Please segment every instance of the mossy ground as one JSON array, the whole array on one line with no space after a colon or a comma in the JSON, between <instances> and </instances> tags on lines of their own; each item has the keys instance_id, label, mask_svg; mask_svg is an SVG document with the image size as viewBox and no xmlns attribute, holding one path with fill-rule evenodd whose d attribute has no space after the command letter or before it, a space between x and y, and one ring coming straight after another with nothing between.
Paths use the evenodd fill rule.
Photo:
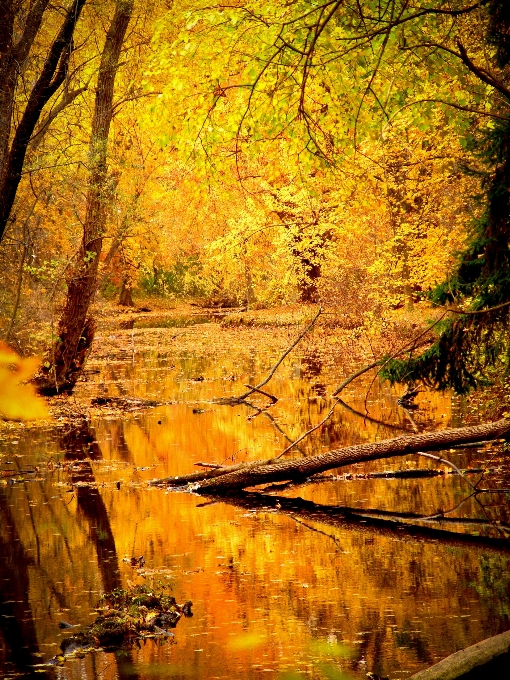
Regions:
<instances>
[{"instance_id":1,"label":"mossy ground","mask_svg":"<svg viewBox=\"0 0 510 680\"><path fill-rule=\"evenodd\" d=\"M65 638L61 644L61 653L51 659L48 665L62 665L69 657L79 657L92 650L103 649L111 650L131 647L141 640L147 638L161 638L174 637L169 629L174 628L182 616L192 616L191 609L192 603L177 604L176 599L167 592L168 586L160 582L150 585L136 585L128 589L119 588L102 596L97 608L98 615L93 623L84 631Z\"/></svg>"}]
</instances>

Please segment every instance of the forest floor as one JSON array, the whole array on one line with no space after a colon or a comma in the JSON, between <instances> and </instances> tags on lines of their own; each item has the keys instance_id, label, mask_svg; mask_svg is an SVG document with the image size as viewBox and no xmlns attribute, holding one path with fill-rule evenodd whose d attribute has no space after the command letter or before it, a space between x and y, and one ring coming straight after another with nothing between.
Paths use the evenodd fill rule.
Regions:
<instances>
[{"instance_id":1,"label":"forest floor","mask_svg":"<svg viewBox=\"0 0 510 680\"><path fill-rule=\"evenodd\" d=\"M159 358L193 353L200 356L213 356L220 350L228 346L234 355L252 354L270 346L273 352L282 354L317 312L317 305L292 304L264 309L245 309L204 308L192 303L166 301L158 298L140 300L136 307L121 307L115 304L102 302L96 305L94 312L98 323L96 335L81 381L92 381L103 365L111 361L138 362L141 356L156 352ZM415 310L395 310L380 318L367 314L348 314L332 308L325 309L312 329L303 338L294 352L319 358L323 367L338 365L338 356L342 357L342 371L339 382L366 365L386 355L391 355L410 343L423 332L432 313L425 305L416 305ZM0 421L0 430L34 427L59 427L92 417L116 415L158 405L147 400L128 398L108 401L100 398L99 383L96 398L65 395L47 398L50 419L21 423ZM486 412L487 419L495 419L510 408L510 385L500 384L472 396L473 412Z\"/></svg>"},{"instance_id":2,"label":"forest floor","mask_svg":"<svg viewBox=\"0 0 510 680\"><path fill-rule=\"evenodd\" d=\"M257 310L206 308L183 302L168 304L155 298L141 301L136 307L128 308L112 304L102 305L96 309L98 328L88 363L96 368L107 362L119 359L135 363L139 357L155 351L159 357L175 356L190 353L205 357L214 356L227 346L232 354L241 356L258 352L269 347L277 354L284 352L314 316L318 305L293 304ZM395 351L408 342L426 326L422 312L395 314L392 320L349 315L328 308L319 318L314 326L304 337L294 351L319 358L325 368L338 362L338 356L343 356L344 373L340 380L379 357ZM53 417L61 421L84 416L113 415L121 411L129 411L152 406L143 402L122 402L103 404L78 402L75 397L61 396L48 400ZM89 369L85 368L84 380L88 380Z\"/></svg>"}]
</instances>

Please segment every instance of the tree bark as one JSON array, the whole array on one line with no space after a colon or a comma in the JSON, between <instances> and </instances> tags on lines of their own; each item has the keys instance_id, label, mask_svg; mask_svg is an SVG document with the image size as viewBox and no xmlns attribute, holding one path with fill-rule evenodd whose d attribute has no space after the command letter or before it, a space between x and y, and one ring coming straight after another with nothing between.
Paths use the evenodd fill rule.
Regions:
<instances>
[{"instance_id":1,"label":"tree bark","mask_svg":"<svg viewBox=\"0 0 510 680\"><path fill-rule=\"evenodd\" d=\"M504 678L510 667L510 630L482 641L449 656L433 666L410 677L409 680L456 680L462 678L477 680L475 679Z\"/></svg>"},{"instance_id":2,"label":"tree bark","mask_svg":"<svg viewBox=\"0 0 510 680\"><path fill-rule=\"evenodd\" d=\"M93 339L95 327L92 317L88 317L89 308L97 288L97 274L107 216L107 206L111 199L107 166L107 150L109 133L113 112L113 100L115 80L122 46L133 9L134 0L117 0L115 13L107 34L99 71L89 152L90 175L82 242L67 281L68 287L66 300L59 324L58 337L45 362L46 366L36 381L41 394L53 394L61 392L72 392Z\"/></svg>"},{"instance_id":3,"label":"tree bark","mask_svg":"<svg viewBox=\"0 0 510 680\"><path fill-rule=\"evenodd\" d=\"M441 449L454 445L500 437L510 431L510 420L502 419L495 422L481 425L399 437L379 442L357 445L331 451L314 456L284 461L278 458L224 468L178 477L171 477L158 481L174 486L197 482L196 492L204 493L219 493L239 490L257 485L283 481L293 481L306 478L312 475L347 465L396 456L402 456L425 450Z\"/></svg>"},{"instance_id":4,"label":"tree bark","mask_svg":"<svg viewBox=\"0 0 510 680\"><path fill-rule=\"evenodd\" d=\"M17 82L24 63L27 58L35 38L40 28L49 0L36 0L31 7L24 22L18 15L21 9L21 3L17 7L14 2L0 2L0 168L5 168L12 128L12 117L15 93ZM19 22L23 27L21 35L16 42L15 24Z\"/></svg>"}]
</instances>

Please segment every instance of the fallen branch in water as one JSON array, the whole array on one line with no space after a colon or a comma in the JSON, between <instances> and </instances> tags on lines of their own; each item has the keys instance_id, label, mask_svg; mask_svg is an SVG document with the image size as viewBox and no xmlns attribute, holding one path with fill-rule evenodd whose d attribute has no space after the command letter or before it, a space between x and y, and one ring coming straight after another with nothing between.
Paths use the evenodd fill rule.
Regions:
<instances>
[{"instance_id":1,"label":"fallen branch in water","mask_svg":"<svg viewBox=\"0 0 510 680\"><path fill-rule=\"evenodd\" d=\"M386 470L379 472L357 473L346 473L342 475L333 475L329 474L321 475L315 475L308 479L292 482L270 484L260 489L263 492L282 491L287 489L301 487L307 485L313 485L319 482L350 482L371 479L420 479L459 474L454 470L450 470L422 468L413 468L415 469L393 470ZM478 467L474 468L467 468L462 470L462 476L483 473L494 475L501 474L504 470L500 467L489 468ZM475 488L471 495L486 493L507 493L508 489L496 487L492 489L485 488L481 489Z\"/></svg>"},{"instance_id":2,"label":"fallen branch in water","mask_svg":"<svg viewBox=\"0 0 510 680\"><path fill-rule=\"evenodd\" d=\"M464 478L471 487L476 490L476 486L472 484L470 480L465 477L463 472L452 462L447 459L429 453L421 452L417 452L417 455L429 458L449 466L453 468L456 473L460 476Z\"/></svg>"},{"instance_id":3,"label":"fallen branch in water","mask_svg":"<svg viewBox=\"0 0 510 680\"><path fill-rule=\"evenodd\" d=\"M252 386L248 384L244 385L254 392L260 393L261 394L269 398L272 402L272 403L276 403L279 399L273 395L269 393L264 391L258 387Z\"/></svg>"},{"instance_id":4,"label":"fallen branch in water","mask_svg":"<svg viewBox=\"0 0 510 680\"><path fill-rule=\"evenodd\" d=\"M341 384L332 394L335 399L330 409L324 418L318 423L305 432L278 455L276 459L280 458L291 450L295 446L327 422L333 414L337 405L340 403L344 404L339 395L352 381L375 368L381 369L387 364L389 360L429 343L428 339L418 345L413 344L412 350L407 346L399 350L389 358L378 360L366 366L354 373L344 380Z\"/></svg>"},{"instance_id":5,"label":"fallen branch in water","mask_svg":"<svg viewBox=\"0 0 510 680\"><path fill-rule=\"evenodd\" d=\"M409 680L454 680L466 677L473 677L470 672L478 670L476 677L482 677L481 671L484 678L504 678L509 667L510 641L510 630L500 634L482 641L455 653L449 656L433 666L410 677Z\"/></svg>"},{"instance_id":6,"label":"fallen branch in water","mask_svg":"<svg viewBox=\"0 0 510 680\"><path fill-rule=\"evenodd\" d=\"M194 490L203 493L219 493L242 489L258 485L282 481L293 481L332 469L356 463L426 451L442 449L458 444L500 437L510 431L510 420L502 419L496 422L481 425L403 436L378 442L351 446L304 458L282 461L277 458L249 463L245 463L179 477L170 477L152 482L152 484L165 484L171 486L181 486L194 482L198 483Z\"/></svg>"},{"instance_id":7,"label":"fallen branch in water","mask_svg":"<svg viewBox=\"0 0 510 680\"><path fill-rule=\"evenodd\" d=\"M228 397L215 400L217 403L235 405L244 402L249 396L255 392L261 392L261 388L267 384L272 378L279 366L288 355L297 345L306 334L313 326L321 314L323 309L320 306L316 314L310 322L281 356L272 368L264 380L255 386L251 386L249 391L237 397ZM277 399L274 397L264 392L262 393L272 399Z\"/></svg>"}]
</instances>

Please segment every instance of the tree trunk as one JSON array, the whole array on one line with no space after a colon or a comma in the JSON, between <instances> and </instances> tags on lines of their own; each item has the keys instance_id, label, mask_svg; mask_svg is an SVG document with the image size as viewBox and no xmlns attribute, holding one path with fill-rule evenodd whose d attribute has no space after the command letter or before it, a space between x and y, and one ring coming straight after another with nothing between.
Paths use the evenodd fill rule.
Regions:
<instances>
[{"instance_id":1,"label":"tree trunk","mask_svg":"<svg viewBox=\"0 0 510 680\"><path fill-rule=\"evenodd\" d=\"M499 437L510 431L510 420L503 419L496 422L481 425L399 437L379 442L357 445L331 451L314 456L284 461L277 458L208 471L180 477L170 477L159 481L174 486L182 485L192 482L198 482L196 491L206 493L219 493L233 491L257 485L283 481L295 481L332 469L357 463L395 456L402 456L425 450L442 449L453 445L486 440Z\"/></svg>"},{"instance_id":2,"label":"tree trunk","mask_svg":"<svg viewBox=\"0 0 510 680\"><path fill-rule=\"evenodd\" d=\"M121 289L119 298L118 305L122 306L135 307L134 302L132 296L132 289L129 278L128 276L124 276Z\"/></svg>"},{"instance_id":3,"label":"tree trunk","mask_svg":"<svg viewBox=\"0 0 510 680\"><path fill-rule=\"evenodd\" d=\"M45 362L46 366L36 381L40 392L46 394L72 391L93 339L95 326L93 319L87 315L96 290L98 268L107 216L107 207L111 199L107 168L107 152L108 138L113 111L114 85L121 49L132 12L134 0L117 0L115 13L107 35L99 69L89 153L90 175L82 242L67 281L68 287L66 300L59 324L58 337Z\"/></svg>"},{"instance_id":4,"label":"tree trunk","mask_svg":"<svg viewBox=\"0 0 510 680\"><path fill-rule=\"evenodd\" d=\"M28 56L35 38L40 28L49 0L37 0L32 5L24 21L19 15L21 7L12 2L0 2L0 145L0 173L6 166L6 162L12 130L12 115L16 88L20 73L24 63ZM18 26L14 29L17 23L21 29L21 36L16 40Z\"/></svg>"},{"instance_id":5,"label":"tree trunk","mask_svg":"<svg viewBox=\"0 0 510 680\"><path fill-rule=\"evenodd\" d=\"M321 266L318 262L310 260L310 257L305 256L296 249L293 253L300 261L303 272L303 276L300 280L298 285L299 295L299 301L303 303L317 303L319 299L318 285L321 275ZM311 255L316 257L316 253L312 250Z\"/></svg>"}]
</instances>

